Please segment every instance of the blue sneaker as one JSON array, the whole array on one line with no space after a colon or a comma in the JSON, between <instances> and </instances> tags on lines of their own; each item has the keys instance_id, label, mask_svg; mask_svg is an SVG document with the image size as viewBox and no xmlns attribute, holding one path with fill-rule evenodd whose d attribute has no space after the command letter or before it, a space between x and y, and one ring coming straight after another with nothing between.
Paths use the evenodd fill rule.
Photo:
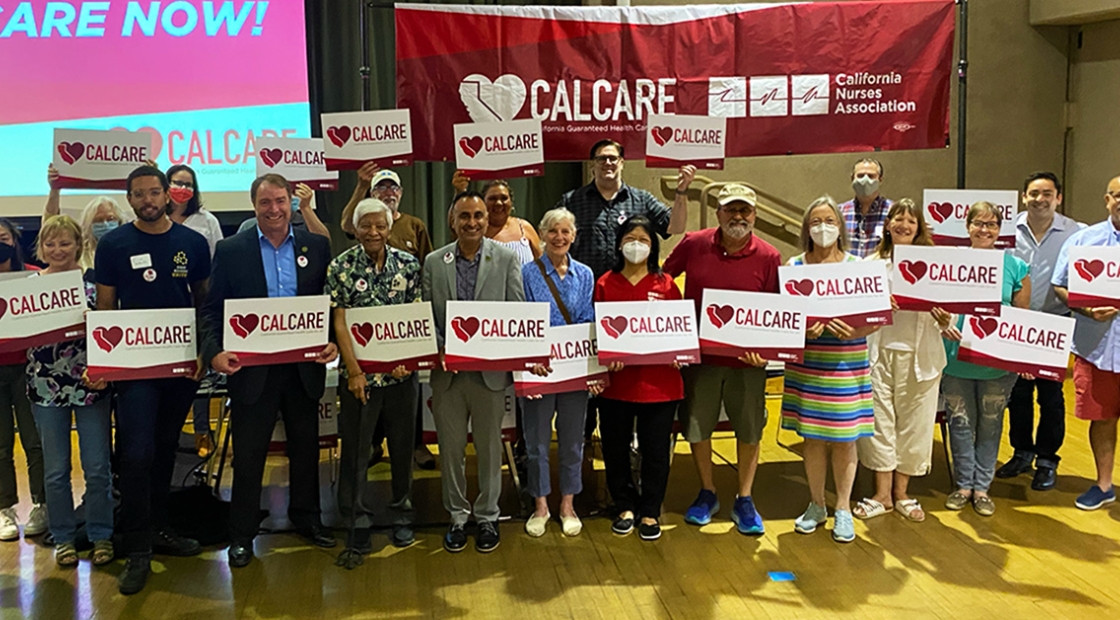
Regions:
<instances>
[{"instance_id":1,"label":"blue sneaker","mask_svg":"<svg viewBox=\"0 0 1120 620\"><path fill-rule=\"evenodd\" d=\"M1114 487L1106 492L1101 490L1097 485L1093 485L1084 493L1078 497L1075 503L1077 507L1083 510L1096 510L1107 504L1114 502L1116 498Z\"/></svg>"},{"instance_id":2,"label":"blue sneaker","mask_svg":"<svg viewBox=\"0 0 1120 620\"><path fill-rule=\"evenodd\" d=\"M701 490L697 498L685 513L685 521L688 523L701 526L710 523L712 516L716 514L720 509L720 505L717 497L715 493L707 490Z\"/></svg>"},{"instance_id":3,"label":"blue sneaker","mask_svg":"<svg viewBox=\"0 0 1120 620\"><path fill-rule=\"evenodd\" d=\"M765 532L762 520L755 508L752 498L748 497L737 497L733 509L731 516L731 520L735 523L740 533L746 535L761 535Z\"/></svg>"}]
</instances>

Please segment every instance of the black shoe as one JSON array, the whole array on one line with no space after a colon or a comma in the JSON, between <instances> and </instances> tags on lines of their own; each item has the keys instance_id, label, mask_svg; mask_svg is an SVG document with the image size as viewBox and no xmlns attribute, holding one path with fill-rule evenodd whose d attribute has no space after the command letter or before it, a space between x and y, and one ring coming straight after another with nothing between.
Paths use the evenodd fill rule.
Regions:
<instances>
[{"instance_id":1,"label":"black shoe","mask_svg":"<svg viewBox=\"0 0 1120 620\"><path fill-rule=\"evenodd\" d=\"M367 528L356 528L348 538L347 544L347 548L352 550L362 555L367 555L372 552L371 531Z\"/></svg>"},{"instance_id":2,"label":"black shoe","mask_svg":"<svg viewBox=\"0 0 1120 620\"><path fill-rule=\"evenodd\" d=\"M634 528L634 518L624 518L620 516L612 524L611 529L614 534L622 536L630 535Z\"/></svg>"},{"instance_id":3,"label":"black shoe","mask_svg":"<svg viewBox=\"0 0 1120 620\"><path fill-rule=\"evenodd\" d=\"M126 595L136 594L145 588L146 582L151 571L150 565L151 555L149 554L138 555L130 556L126 562L125 569L119 576L119 593Z\"/></svg>"},{"instance_id":4,"label":"black shoe","mask_svg":"<svg viewBox=\"0 0 1120 620\"><path fill-rule=\"evenodd\" d=\"M230 545L227 552L229 565L235 568L241 568L247 566L251 561L253 557L252 542L247 543L235 542Z\"/></svg>"},{"instance_id":5,"label":"black shoe","mask_svg":"<svg viewBox=\"0 0 1120 620\"><path fill-rule=\"evenodd\" d=\"M195 556L201 553L202 549L198 541L180 536L169 529L165 529L156 533L153 538L152 545L153 553L157 554L181 557L188 557Z\"/></svg>"},{"instance_id":6,"label":"black shoe","mask_svg":"<svg viewBox=\"0 0 1120 620\"><path fill-rule=\"evenodd\" d=\"M649 524L643 522L638 525L639 534L641 539L647 541L653 541L659 539L661 536L661 526L657 523Z\"/></svg>"},{"instance_id":7,"label":"black shoe","mask_svg":"<svg viewBox=\"0 0 1120 620\"><path fill-rule=\"evenodd\" d=\"M456 524L452 524L449 528L443 540L443 546L445 550L452 553L456 553L462 551L465 547L467 543L467 535L463 525Z\"/></svg>"},{"instance_id":8,"label":"black shoe","mask_svg":"<svg viewBox=\"0 0 1120 620\"><path fill-rule=\"evenodd\" d=\"M323 548L333 548L337 545L337 541L329 530L321 525L315 525L307 529L300 529L295 532L315 546Z\"/></svg>"},{"instance_id":9,"label":"black shoe","mask_svg":"<svg viewBox=\"0 0 1120 620\"><path fill-rule=\"evenodd\" d=\"M409 525L394 525L392 531L390 538L391 542L395 547L402 548L412 545L416 540L414 531Z\"/></svg>"},{"instance_id":10,"label":"black shoe","mask_svg":"<svg viewBox=\"0 0 1120 620\"><path fill-rule=\"evenodd\" d=\"M425 470L434 470L436 467L436 460L425 444L425 446L417 447L414 451L414 460L418 468Z\"/></svg>"},{"instance_id":11,"label":"black shoe","mask_svg":"<svg viewBox=\"0 0 1120 620\"><path fill-rule=\"evenodd\" d=\"M1033 459L1017 454L1013 456L1014 457L998 469L994 475L998 478L1013 478L1033 470Z\"/></svg>"},{"instance_id":12,"label":"black shoe","mask_svg":"<svg viewBox=\"0 0 1120 620\"><path fill-rule=\"evenodd\" d=\"M1056 481L1056 469L1052 467L1042 465L1037 467L1031 484L1031 488L1038 491L1046 491L1054 488Z\"/></svg>"},{"instance_id":13,"label":"black shoe","mask_svg":"<svg viewBox=\"0 0 1120 620\"><path fill-rule=\"evenodd\" d=\"M478 524L478 533L476 539L476 551L483 553L489 553L496 549L500 543L500 535L496 523L489 521L483 521Z\"/></svg>"}]
</instances>

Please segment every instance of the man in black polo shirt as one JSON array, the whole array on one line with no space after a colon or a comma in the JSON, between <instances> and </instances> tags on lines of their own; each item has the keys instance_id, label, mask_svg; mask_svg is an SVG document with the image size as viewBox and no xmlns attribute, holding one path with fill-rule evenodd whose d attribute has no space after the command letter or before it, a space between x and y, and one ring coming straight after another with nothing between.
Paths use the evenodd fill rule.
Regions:
<instances>
[{"instance_id":1,"label":"man in black polo shirt","mask_svg":"<svg viewBox=\"0 0 1120 620\"><path fill-rule=\"evenodd\" d=\"M152 551L175 556L191 556L200 553L199 542L178 536L167 528L167 505L179 436L198 387L197 376L115 382L118 401L116 412L116 449L120 482L121 503L117 527L128 560L119 585L121 594L134 594L143 589L149 574ZM95 260L95 278L97 285L97 306L99 310L127 309L200 308L207 292L210 269L209 245L203 235L171 221L166 213L169 199L167 177L155 167L141 166L128 175L127 198L138 219L105 235L99 242Z\"/></svg>"},{"instance_id":2,"label":"man in black polo shirt","mask_svg":"<svg viewBox=\"0 0 1120 620\"><path fill-rule=\"evenodd\" d=\"M567 208L575 215L577 228L580 232L571 248L571 257L588 265L597 279L609 270L615 259L615 236L617 228L630 217L641 215L649 218L663 239L686 231L688 205L687 192L696 172L696 167L689 165L680 166L675 198L672 208L668 207L647 191L630 186L621 181L624 162L624 149L619 143L606 138L594 144L590 153L594 180L589 184L564 194L556 206Z\"/></svg>"}]
</instances>

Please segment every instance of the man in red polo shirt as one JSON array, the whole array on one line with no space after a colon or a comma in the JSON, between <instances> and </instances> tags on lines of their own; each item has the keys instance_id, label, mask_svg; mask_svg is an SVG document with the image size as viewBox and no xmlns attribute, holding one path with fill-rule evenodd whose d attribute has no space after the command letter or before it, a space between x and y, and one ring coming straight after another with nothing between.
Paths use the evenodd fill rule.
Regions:
<instances>
[{"instance_id":1,"label":"man in red polo shirt","mask_svg":"<svg viewBox=\"0 0 1120 620\"><path fill-rule=\"evenodd\" d=\"M713 479L711 452L711 435L718 421L721 408L725 409L736 434L739 471L739 487L731 518L742 534L761 535L765 528L754 506L751 493L758 457L760 439L767 420L765 395L766 363L756 353L745 351L739 359L705 356L700 364L681 369L685 387L685 400L678 413L690 445L702 487L698 497L686 513L685 521L697 525L707 524L720 508ZM689 233L676 246L662 268L674 277L686 272L685 297L694 301L699 309L704 289L714 289L777 293L781 256L777 249L754 234L757 199L754 190L739 184L727 184L718 193L718 227Z\"/></svg>"}]
</instances>

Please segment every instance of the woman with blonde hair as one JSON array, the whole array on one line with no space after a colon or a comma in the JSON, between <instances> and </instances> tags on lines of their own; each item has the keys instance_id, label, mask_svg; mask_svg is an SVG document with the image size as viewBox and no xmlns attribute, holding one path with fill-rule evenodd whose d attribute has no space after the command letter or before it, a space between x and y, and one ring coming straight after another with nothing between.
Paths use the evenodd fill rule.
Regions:
<instances>
[{"instance_id":1,"label":"woman with blonde hair","mask_svg":"<svg viewBox=\"0 0 1120 620\"><path fill-rule=\"evenodd\" d=\"M853 510L855 517L867 519L882 515L893 509L912 521L923 521L926 516L918 501L909 497L907 491L910 477L929 473L941 374L946 362L945 350L940 341L942 335L959 337L959 332L950 327L950 315L937 307L929 312L901 311L894 307L893 324L868 337L869 358L874 408L875 434L871 437L862 437L857 442L859 462L875 472L876 492L872 497L861 500ZM893 205L887 216L882 239L875 252L865 260L885 260L889 272L893 267L895 247L905 245L934 246L922 209L910 199L903 199Z\"/></svg>"}]
</instances>

